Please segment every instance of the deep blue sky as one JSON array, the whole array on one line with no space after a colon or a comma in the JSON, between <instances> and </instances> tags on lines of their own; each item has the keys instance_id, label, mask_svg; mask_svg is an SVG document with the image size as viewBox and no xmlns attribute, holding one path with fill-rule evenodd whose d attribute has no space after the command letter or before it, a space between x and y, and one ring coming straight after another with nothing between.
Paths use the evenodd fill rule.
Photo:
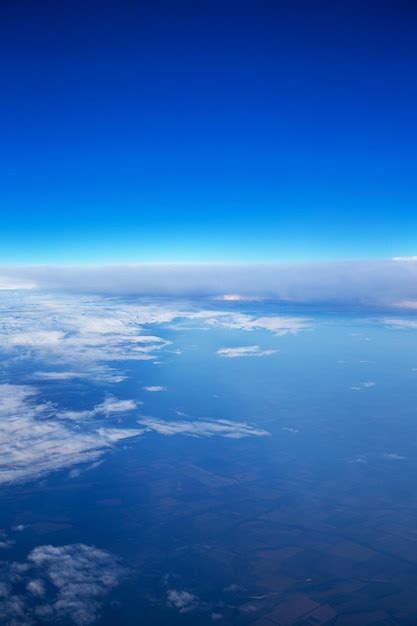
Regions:
<instances>
[{"instance_id":1,"label":"deep blue sky","mask_svg":"<svg viewBox=\"0 0 417 626\"><path fill-rule=\"evenodd\" d=\"M355 2L319 1L231 2L39 1L5 0L0 5L0 54L2 59L0 103L0 198L1 204L0 263L164 260L215 261L357 258L417 254L416 165L417 111L417 8L414 2Z\"/></svg>"}]
</instances>

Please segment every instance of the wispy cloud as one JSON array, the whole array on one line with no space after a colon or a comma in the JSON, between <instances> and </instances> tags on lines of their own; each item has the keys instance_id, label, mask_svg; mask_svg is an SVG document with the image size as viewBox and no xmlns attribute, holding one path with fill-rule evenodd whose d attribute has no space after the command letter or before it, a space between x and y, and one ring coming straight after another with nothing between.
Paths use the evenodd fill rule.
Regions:
<instances>
[{"instance_id":1,"label":"wispy cloud","mask_svg":"<svg viewBox=\"0 0 417 626\"><path fill-rule=\"evenodd\" d=\"M144 390L148 392L160 392L167 391L167 388L164 386L157 385L154 385L150 386L144 386L143 389Z\"/></svg>"},{"instance_id":2,"label":"wispy cloud","mask_svg":"<svg viewBox=\"0 0 417 626\"><path fill-rule=\"evenodd\" d=\"M257 316L236 311L212 309L200 303L142 302L131 303L98 296L62 295L33 292L13 294L0 298L0 314L2 322L2 332L0 336L0 351L10 359L37 359L47 363L49 371L35 371L33 377L39 380L65 380L89 378L99 382L116 383L125 379L125 372L118 367L117 363L132 361L157 361L156 354L170 346L171 341L154 333L155 327L163 331L165 325L189 323L207 328L226 328L249 332L263 330L277 335L294 334L311 327L311 322L302 317L276 316Z\"/></svg>"},{"instance_id":3,"label":"wispy cloud","mask_svg":"<svg viewBox=\"0 0 417 626\"><path fill-rule=\"evenodd\" d=\"M393 328L405 330L417 330L417 319L399 318L385 318L381 321L387 326Z\"/></svg>"},{"instance_id":4,"label":"wispy cloud","mask_svg":"<svg viewBox=\"0 0 417 626\"><path fill-rule=\"evenodd\" d=\"M97 460L115 443L142 433L139 429L96 428L86 430L74 429L68 424L56 419L54 407L49 404L36 403L36 390L30 386L0 385L0 485L36 479L50 472Z\"/></svg>"},{"instance_id":5,"label":"wispy cloud","mask_svg":"<svg viewBox=\"0 0 417 626\"><path fill-rule=\"evenodd\" d=\"M276 316L266 316L256 317L241 313L222 313L214 315L206 320L207 324L232 329L251 331L256 330L263 330L268 331L278 336L289 334L296 334L311 327L311 323L308 319L300 317Z\"/></svg>"},{"instance_id":6,"label":"wispy cloud","mask_svg":"<svg viewBox=\"0 0 417 626\"><path fill-rule=\"evenodd\" d=\"M217 436L234 439L240 439L246 437L262 437L270 435L267 431L243 422L237 422L226 420L195 420L167 421L149 417L143 417L137 422L148 430L156 432L162 435L170 436L179 434L197 437L210 437Z\"/></svg>"},{"instance_id":7,"label":"wispy cloud","mask_svg":"<svg viewBox=\"0 0 417 626\"><path fill-rule=\"evenodd\" d=\"M228 348L221 348L215 353L219 356L227 358L252 357L256 357L267 356L274 354L279 351L273 349L263 350L257 345L250 346Z\"/></svg>"},{"instance_id":8,"label":"wispy cloud","mask_svg":"<svg viewBox=\"0 0 417 626\"><path fill-rule=\"evenodd\" d=\"M360 391L365 389L374 387L377 384L373 381L366 381L356 384L358 385L351 386L351 389L356 391Z\"/></svg>"},{"instance_id":9,"label":"wispy cloud","mask_svg":"<svg viewBox=\"0 0 417 626\"><path fill-rule=\"evenodd\" d=\"M101 414L107 416L116 414L120 414L131 411L137 408L142 402L131 400L120 400L113 397L106 398L106 400L89 410L77 411L71 410L59 412L57 413L57 417L72 420L81 420L95 417Z\"/></svg>"},{"instance_id":10,"label":"wispy cloud","mask_svg":"<svg viewBox=\"0 0 417 626\"><path fill-rule=\"evenodd\" d=\"M51 381L65 381L69 380L80 379L88 377L88 374L82 372L70 371L44 371L46 372L39 371L35 371L31 376L32 378L40 380Z\"/></svg>"}]
</instances>

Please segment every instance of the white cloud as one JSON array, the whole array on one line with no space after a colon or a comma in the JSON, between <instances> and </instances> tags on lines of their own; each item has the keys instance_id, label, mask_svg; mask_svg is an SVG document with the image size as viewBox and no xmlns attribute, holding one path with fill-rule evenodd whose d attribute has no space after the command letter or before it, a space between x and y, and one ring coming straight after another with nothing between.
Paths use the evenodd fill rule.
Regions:
<instances>
[{"instance_id":1,"label":"white cloud","mask_svg":"<svg viewBox=\"0 0 417 626\"><path fill-rule=\"evenodd\" d=\"M0 276L0 290L13 290L30 289L34 289L38 286L36 282L23 279L16 278L14 277Z\"/></svg>"},{"instance_id":2,"label":"white cloud","mask_svg":"<svg viewBox=\"0 0 417 626\"><path fill-rule=\"evenodd\" d=\"M36 623L58 623L70 621L78 626L87 626L95 621L100 615L105 596L118 585L128 572L115 556L108 552L85 544L71 544L62 546L45 545L36 547L28 556L27 561L23 563L6 563L3 567L3 573L9 582L0 588L0 621L7 626L31 626ZM21 591L24 584L27 593L23 595Z\"/></svg>"},{"instance_id":3,"label":"white cloud","mask_svg":"<svg viewBox=\"0 0 417 626\"><path fill-rule=\"evenodd\" d=\"M118 383L126 378L125 371L120 371L118 362L143 361L159 362L155 355L165 349L176 354L180 353L167 348L172 342L154 333L154 327L168 324L183 325L187 322L207 329L217 327L246 331L263 330L277 335L294 334L309 328L311 324L306 318L283 316L259 316L201 307L201 302L192 303L154 302L121 302L112 298L96 296L51 294L33 291L7 295L0 300L0 317L2 321L0 344L3 360L25 359L42 361L41 372L37 368L32 377L38 380L63 382L78 378L108 383ZM43 371L45 362L48 366L48 371Z\"/></svg>"},{"instance_id":4,"label":"white cloud","mask_svg":"<svg viewBox=\"0 0 417 626\"><path fill-rule=\"evenodd\" d=\"M277 350L263 350L257 345L250 346L229 348L221 348L215 353L219 356L227 358L250 357L254 357L268 356L274 354L278 352Z\"/></svg>"},{"instance_id":5,"label":"white cloud","mask_svg":"<svg viewBox=\"0 0 417 626\"><path fill-rule=\"evenodd\" d=\"M27 585L26 584L26 589L32 594L36 596L43 597L45 594L45 586L43 581L39 579L36 579L29 581Z\"/></svg>"},{"instance_id":6,"label":"white cloud","mask_svg":"<svg viewBox=\"0 0 417 626\"><path fill-rule=\"evenodd\" d=\"M53 604L49 605L55 618L70 617L74 623L82 626L92 623L99 615L101 598L118 585L125 571L114 556L108 552L85 544L75 544L57 547L49 545L36 547L30 554L27 560L39 570L43 571L45 577L57 590L56 598Z\"/></svg>"},{"instance_id":7,"label":"white cloud","mask_svg":"<svg viewBox=\"0 0 417 626\"><path fill-rule=\"evenodd\" d=\"M260 437L270 435L267 431L242 422L235 422L227 420L212 420L166 421L150 417L143 417L137 422L150 431L154 431L162 435L170 436L178 434L199 437L209 437L218 436L227 438L238 439L246 437Z\"/></svg>"},{"instance_id":8,"label":"white cloud","mask_svg":"<svg viewBox=\"0 0 417 626\"><path fill-rule=\"evenodd\" d=\"M30 526L23 524L19 524L14 526L13 525L12 530L15 532L21 532Z\"/></svg>"},{"instance_id":9,"label":"white cloud","mask_svg":"<svg viewBox=\"0 0 417 626\"><path fill-rule=\"evenodd\" d=\"M70 410L57 413L57 417L72 420L82 420L95 417L101 414L107 416L129 412L136 409L142 402L131 400L118 400L117 398L109 397L103 402L88 410L76 411Z\"/></svg>"},{"instance_id":10,"label":"white cloud","mask_svg":"<svg viewBox=\"0 0 417 626\"><path fill-rule=\"evenodd\" d=\"M50 404L36 404L36 390L30 386L0 385L0 485L36 479L50 472L97 460L108 449L118 441L141 434L139 429L115 429L105 428L86 430L75 429L55 419L54 408Z\"/></svg>"},{"instance_id":11,"label":"white cloud","mask_svg":"<svg viewBox=\"0 0 417 626\"><path fill-rule=\"evenodd\" d=\"M171 589L167 591L167 601L168 605L172 607L177 609L181 613L186 613L191 611L197 608L199 600L197 596L189 592L184 590Z\"/></svg>"},{"instance_id":12,"label":"white cloud","mask_svg":"<svg viewBox=\"0 0 417 626\"><path fill-rule=\"evenodd\" d=\"M56 381L63 381L76 379L81 378L85 378L89 376L85 373L73 371L46 371L44 372L40 371L32 373L32 377L39 380Z\"/></svg>"},{"instance_id":13,"label":"white cloud","mask_svg":"<svg viewBox=\"0 0 417 626\"><path fill-rule=\"evenodd\" d=\"M417 310L417 300L404 300L397 302L393 303L393 306L400 309Z\"/></svg>"},{"instance_id":14,"label":"white cloud","mask_svg":"<svg viewBox=\"0 0 417 626\"><path fill-rule=\"evenodd\" d=\"M148 392L162 392L167 390L168 389L164 386L154 385L152 386L144 386L143 389L144 390Z\"/></svg>"},{"instance_id":15,"label":"white cloud","mask_svg":"<svg viewBox=\"0 0 417 626\"><path fill-rule=\"evenodd\" d=\"M408 330L417 330L417 320L413 319L401 318L384 318L383 323L387 326L392 328Z\"/></svg>"},{"instance_id":16,"label":"white cloud","mask_svg":"<svg viewBox=\"0 0 417 626\"><path fill-rule=\"evenodd\" d=\"M75 266L71 267L35 266L4 268L0 273L5 277L0 282L7 287L36 285L43 289L58 289L87 293L136 294L148 296L205 296L225 298L229 296L272 298L290 302L335 302L389 305L396 301L417 299L417 266L415 256L397 256L393 259L381 260L254 264L133 264L121 266Z\"/></svg>"},{"instance_id":17,"label":"white cloud","mask_svg":"<svg viewBox=\"0 0 417 626\"><path fill-rule=\"evenodd\" d=\"M214 297L213 299L218 301L229 302L259 302L263 300L259 296L255 296L236 294L225 294L223 295Z\"/></svg>"},{"instance_id":18,"label":"white cloud","mask_svg":"<svg viewBox=\"0 0 417 626\"><path fill-rule=\"evenodd\" d=\"M377 384L373 381L363 381L365 382L361 382L356 385L351 387L351 389L356 391L360 391L367 388L371 388L375 386Z\"/></svg>"},{"instance_id":19,"label":"white cloud","mask_svg":"<svg viewBox=\"0 0 417 626\"><path fill-rule=\"evenodd\" d=\"M42 331L26 332L20 332L10 335L9 342L11 346L40 347L52 347L58 345L64 338L64 333L60 331L46 330L40 330Z\"/></svg>"},{"instance_id":20,"label":"white cloud","mask_svg":"<svg viewBox=\"0 0 417 626\"><path fill-rule=\"evenodd\" d=\"M0 348L12 358L43 359L47 362L51 372L36 372L35 377L41 380L67 380L78 377L113 383L125 380L124 372L114 371L115 363L122 361L154 360L155 353L169 345L170 341L144 331L144 326L166 320L171 321L173 313L165 307L121 304L105 298L68 295L56 295L34 292L21 292L16 295L3 297L0 301L0 315L2 322L0 337Z\"/></svg>"},{"instance_id":21,"label":"white cloud","mask_svg":"<svg viewBox=\"0 0 417 626\"><path fill-rule=\"evenodd\" d=\"M271 332L278 336L289 334L296 334L301 331L309 329L311 325L307 318L282 316L267 316L255 317L242 313L217 313L207 317L206 323L212 326L219 326L232 329L251 331L256 330L263 330Z\"/></svg>"}]
</instances>

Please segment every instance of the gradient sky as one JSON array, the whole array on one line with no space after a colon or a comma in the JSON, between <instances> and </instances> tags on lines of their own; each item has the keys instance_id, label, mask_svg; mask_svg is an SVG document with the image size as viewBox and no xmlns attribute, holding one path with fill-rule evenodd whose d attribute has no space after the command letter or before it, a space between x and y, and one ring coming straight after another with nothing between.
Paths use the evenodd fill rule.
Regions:
<instances>
[{"instance_id":1,"label":"gradient sky","mask_svg":"<svg viewBox=\"0 0 417 626\"><path fill-rule=\"evenodd\" d=\"M0 53L2 59L0 105L0 213L0 260L1 264L148 261L263 261L387 257L417 253L416 167L417 123L417 70L416 3L403 1L345 2L311 0L263 2L71 1L3 0L0 6Z\"/></svg>"}]
</instances>

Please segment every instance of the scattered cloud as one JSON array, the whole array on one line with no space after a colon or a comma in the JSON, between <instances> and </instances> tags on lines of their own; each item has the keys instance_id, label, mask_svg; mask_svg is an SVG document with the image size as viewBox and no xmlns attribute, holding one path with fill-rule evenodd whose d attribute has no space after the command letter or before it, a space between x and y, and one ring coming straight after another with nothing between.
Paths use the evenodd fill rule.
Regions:
<instances>
[{"instance_id":1,"label":"scattered cloud","mask_svg":"<svg viewBox=\"0 0 417 626\"><path fill-rule=\"evenodd\" d=\"M54 381L62 381L71 380L88 377L89 376L85 373L73 371L39 371L33 373L31 377L39 380Z\"/></svg>"},{"instance_id":2,"label":"scattered cloud","mask_svg":"<svg viewBox=\"0 0 417 626\"><path fill-rule=\"evenodd\" d=\"M142 402L131 400L119 400L113 397L109 397L103 402L95 406L93 409L80 411L76 411L70 410L57 413L57 417L76 421L95 417L101 414L107 416L129 412L136 409Z\"/></svg>"},{"instance_id":3,"label":"scattered cloud","mask_svg":"<svg viewBox=\"0 0 417 626\"><path fill-rule=\"evenodd\" d=\"M300 317L276 316L266 316L256 317L241 313L224 313L216 314L212 313L211 317L206 315L206 324L213 326L217 326L232 329L251 331L256 330L264 330L272 333L278 336L282 336L288 334L296 334L301 331L309 329L311 325L310 321L306 318Z\"/></svg>"},{"instance_id":4,"label":"scattered cloud","mask_svg":"<svg viewBox=\"0 0 417 626\"><path fill-rule=\"evenodd\" d=\"M45 586L43 581L39 579L36 579L29 581L27 585L26 584L26 589L32 594L39 597L43 597L46 593Z\"/></svg>"},{"instance_id":5,"label":"scattered cloud","mask_svg":"<svg viewBox=\"0 0 417 626\"><path fill-rule=\"evenodd\" d=\"M417 320L413 319L403 318L384 318L383 323L387 326L393 328L407 330L417 330Z\"/></svg>"},{"instance_id":6,"label":"scattered cloud","mask_svg":"<svg viewBox=\"0 0 417 626\"><path fill-rule=\"evenodd\" d=\"M398 460L402 460L406 459L406 457L402 455L400 455L396 453L390 452L392 453L386 453L382 456L385 456L383 457L389 460L394 460L394 461Z\"/></svg>"},{"instance_id":7,"label":"scattered cloud","mask_svg":"<svg viewBox=\"0 0 417 626\"><path fill-rule=\"evenodd\" d=\"M21 532L30 526L26 524L19 524L14 526L13 525L12 530L15 532Z\"/></svg>"},{"instance_id":8,"label":"scattered cloud","mask_svg":"<svg viewBox=\"0 0 417 626\"><path fill-rule=\"evenodd\" d=\"M191 611L197 608L199 601L198 597L193 594L189 592L184 590L171 589L167 591L167 602L169 606L177 609L181 613L186 613Z\"/></svg>"},{"instance_id":9,"label":"scattered cloud","mask_svg":"<svg viewBox=\"0 0 417 626\"><path fill-rule=\"evenodd\" d=\"M167 387L163 386L155 385L151 386L144 386L143 389L144 390L148 392L160 392L167 391Z\"/></svg>"},{"instance_id":10,"label":"scattered cloud","mask_svg":"<svg viewBox=\"0 0 417 626\"><path fill-rule=\"evenodd\" d=\"M312 327L310 321L302 317L250 315L237 311L210 309L198 302L128 302L108 297L26 291L7 295L0 300L0 314L2 321L2 331L0 335L0 350L4 362L28 359L31 363L40 361L31 377L41 381L69 381L77 379L108 383L118 383L126 379L126 373L120 370L119 362L140 361L160 362L156 355L165 350L170 354L180 354L180 351L170 348L171 342L155 333L153 328L168 325L182 328L186 322L194 327L209 329L218 327L250 332L261 330L277 335L294 334Z\"/></svg>"},{"instance_id":11,"label":"scattered cloud","mask_svg":"<svg viewBox=\"0 0 417 626\"><path fill-rule=\"evenodd\" d=\"M353 464L368 464L368 460L367 456L363 455L360 455L350 460L349 462Z\"/></svg>"},{"instance_id":12,"label":"scattered cloud","mask_svg":"<svg viewBox=\"0 0 417 626\"><path fill-rule=\"evenodd\" d=\"M32 550L24 563L3 563L1 574L9 582L0 586L0 621L7 626L31 626L36 623L60 623L64 620L80 626L87 626L95 621L100 615L105 596L119 584L128 572L116 557L109 552L84 544L80 543L60 546L42 545ZM24 586L26 593L21 593Z\"/></svg>"},{"instance_id":13,"label":"scattered cloud","mask_svg":"<svg viewBox=\"0 0 417 626\"><path fill-rule=\"evenodd\" d=\"M148 430L156 432L162 435L170 436L178 434L199 437L209 437L218 436L227 438L238 439L246 437L261 437L270 435L267 431L245 423L226 420L208 420L172 421L166 421L150 417L143 417L137 422Z\"/></svg>"},{"instance_id":14,"label":"scattered cloud","mask_svg":"<svg viewBox=\"0 0 417 626\"><path fill-rule=\"evenodd\" d=\"M78 464L95 461L117 442L143 433L139 429L92 428L85 430L76 429L56 418L53 405L36 402L37 390L29 386L4 384L0 386L0 485L8 484L36 479L50 472L71 467Z\"/></svg>"},{"instance_id":15,"label":"scattered cloud","mask_svg":"<svg viewBox=\"0 0 417 626\"><path fill-rule=\"evenodd\" d=\"M351 386L351 389L356 391L360 391L364 389L373 387L377 384L373 381L364 381L366 382L361 382L354 386Z\"/></svg>"},{"instance_id":16,"label":"scattered cloud","mask_svg":"<svg viewBox=\"0 0 417 626\"><path fill-rule=\"evenodd\" d=\"M221 348L215 353L219 356L227 358L251 357L255 357L268 356L274 354L279 351L270 349L266 350L262 350L258 345L253 345L251 346L228 348Z\"/></svg>"}]
</instances>

